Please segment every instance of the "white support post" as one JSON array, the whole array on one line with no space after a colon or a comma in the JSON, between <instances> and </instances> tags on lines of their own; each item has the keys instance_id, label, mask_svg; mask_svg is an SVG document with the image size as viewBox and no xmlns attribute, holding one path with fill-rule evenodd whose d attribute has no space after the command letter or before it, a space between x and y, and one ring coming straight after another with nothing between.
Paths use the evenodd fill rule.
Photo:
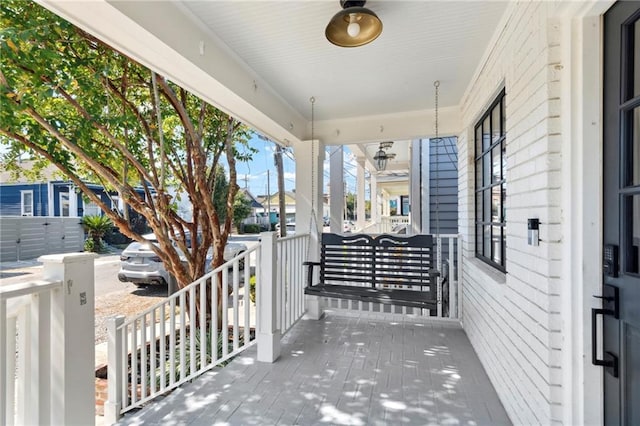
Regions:
<instances>
[{"instance_id":1,"label":"white support post","mask_svg":"<svg viewBox=\"0 0 640 426\"><path fill-rule=\"evenodd\" d=\"M271 363L275 362L280 355L280 345L281 333L277 326L280 306L279 305L278 291L277 272L278 265L276 239L276 232L266 232L261 234L261 242L262 250L259 280L257 284L259 286L257 304L258 313L257 356L258 361Z\"/></svg>"},{"instance_id":2,"label":"white support post","mask_svg":"<svg viewBox=\"0 0 640 426\"><path fill-rule=\"evenodd\" d=\"M457 302L458 306L457 311L457 317L462 324L463 320L463 235L458 233L457 246L457 273L456 280L457 288Z\"/></svg>"},{"instance_id":3,"label":"white support post","mask_svg":"<svg viewBox=\"0 0 640 426\"><path fill-rule=\"evenodd\" d=\"M442 290L443 271L442 264L442 238L437 234L436 241L437 269L439 273L437 280L437 317L441 319L443 315L442 308L443 297Z\"/></svg>"},{"instance_id":4,"label":"white support post","mask_svg":"<svg viewBox=\"0 0 640 426\"><path fill-rule=\"evenodd\" d=\"M104 418L105 424L109 425L117 422L120 417L120 413L122 408L123 370L123 363L122 330L119 330L125 319L123 315L107 318L108 342L108 368L107 372L108 384L108 398L104 405Z\"/></svg>"},{"instance_id":5,"label":"white support post","mask_svg":"<svg viewBox=\"0 0 640 426\"><path fill-rule=\"evenodd\" d=\"M356 226L360 231L364 228L366 223L365 210L365 161L364 157L357 157L357 177L356 212Z\"/></svg>"},{"instance_id":6,"label":"white support post","mask_svg":"<svg viewBox=\"0 0 640 426\"><path fill-rule=\"evenodd\" d=\"M454 259L456 258L456 254L454 250L454 246L455 238L450 236L448 239L448 284L449 292L448 290L449 298L448 304L449 308L449 318L457 318L457 290L455 272L455 264Z\"/></svg>"},{"instance_id":7,"label":"white support post","mask_svg":"<svg viewBox=\"0 0 640 426\"><path fill-rule=\"evenodd\" d=\"M370 173L370 194L371 202L370 200L371 208L371 219L372 223L378 223L380 214L379 209L379 201L377 183L377 179L376 170L372 170Z\"/></svg>"},{"instance_id":8,"label":"white support post","mask_svg":"<svg viewBox=\"0 0 640 426\"><path fill-rule=\"evenodd\" d=\"M330 231L333 233L343 233L344 206L344 161L343 146L331 146L330 153Z\"/></svg>"},{"instance_id":9,"label":"white support post","mask_svg":"<svg viewBox=\"0 0 640 426\"><path fill-rule=\"evenodd\" d=\"M95 370L94 283L94 262L95 254L81 253L42 256L38 260L43 263L43 276L45 280L62 281L62 287L53 291L51 302L51 363L55 368L51 376L52 393L51 410L51 424L80 425L94 424L95 420Z\"/></svg>"}]
</instances>

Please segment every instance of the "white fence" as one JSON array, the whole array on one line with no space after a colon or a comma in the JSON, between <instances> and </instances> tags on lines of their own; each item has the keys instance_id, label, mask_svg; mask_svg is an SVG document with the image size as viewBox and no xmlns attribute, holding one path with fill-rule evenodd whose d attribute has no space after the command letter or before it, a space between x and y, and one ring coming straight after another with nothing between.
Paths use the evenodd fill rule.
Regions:
<instances>
[{"instance_id":1,"label":"white fence","mask_svg":"<svg viewBox=\"0 0 640 426\"><path fill-rule=\"evenodd\" d=\"M105 404L105 423L112 424L123 414L227 361L252 345L258 342L258 361L273 361L279 355L279 339L304 313L304 284L302 264L308 251L309 235L300 235L278 240L272 232L261 234L261 243L209 273L136 317L126 321L121 316L109 319L108 380L108 400Z\"/></svg>"},{"instance_id":2,"label":"white fence","mask_svg":"<svg viewBox=\"0 0 640 426\"><path fill-rule=\"evenodd\" d=\"M76 252L83 251L84 232L80 223L81 218L75 217L31 217L1 216L0 221L0 261L15 261L33 259L46 254Z\"/></svg>"},{"instance_id":3,"label":"white fence","mask_svg":"<svg viewBox=\"0 0 640 426\"><path fill-rule=\"evenodd\" d=\"M0 287L0 424L11 425L44 424L61 424L74 425L93 424L95 415L94 380L94 285L93 254L73 254L69 255L52 255L42 257L44 281L26 283Z\"/></svg>"}]
</instances>

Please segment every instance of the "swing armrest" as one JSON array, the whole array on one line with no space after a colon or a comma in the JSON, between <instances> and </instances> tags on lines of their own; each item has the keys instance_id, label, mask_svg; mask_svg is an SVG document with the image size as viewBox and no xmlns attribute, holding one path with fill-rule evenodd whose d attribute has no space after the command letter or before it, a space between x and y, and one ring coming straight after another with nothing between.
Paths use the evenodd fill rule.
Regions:
<instances>
[{"instance_id":1,"label":"swing armrest","mask_svg":"<svg viewBox=\"0 0 640 426\"><path fill-rule=\"evenodd\" d=\"M304 261L302 266L306 266L308 267L307 278L307 287L311 287L313 286L312 281L313 271L315 266L320 266L321 264L320 262L308 261Z\"/></svg>"}]
</instances>

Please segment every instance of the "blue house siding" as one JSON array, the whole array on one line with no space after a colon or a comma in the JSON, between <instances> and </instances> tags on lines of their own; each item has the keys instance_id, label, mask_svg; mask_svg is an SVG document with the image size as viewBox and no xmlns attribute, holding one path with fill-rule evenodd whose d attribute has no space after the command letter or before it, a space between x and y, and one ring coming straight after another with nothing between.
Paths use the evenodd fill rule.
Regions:
<instances>
[{"instance_id":1,"label":"blue house siding","mask_svg":"<svg viewBox=\"0 0 640 426\"><path fill-rule=\"evenodd\" d=\"M4 184L0 185L0 215L5 216L22 216L21 201L21 191L29 190L33 191L33 216L48 216L48 187L47 183L28 183L24 184Z\"/></svg>"},{"instance_id":2,"label":"blue house siding","mask_svg":"<svg viewBox=\"0 0 640 426\"><path fill-rule=\"evenodd\" d=\"M33 191L33 216L49 216L49 202L53 207L53 216L60 216L60 193L69 193L70 187L69 181L52 181L51 182L35 183L0 183L0 216L22 216L21 203L21 191L28 190ZM117 204L112 204L110 196L101 186L93 184L88 184L88 187L97 194L104 203L114 209L118 208ZM73 192L76 198L77 212L69 212L73 215L82 216L85 209L84 202L82 194ZM135 191L143 197L145 197L144 189L139 188ZM51 200L49 198L49 183L52 187ZM112 197L117 196L117 192L112 192Z\"/></svg>"}]
</instances>

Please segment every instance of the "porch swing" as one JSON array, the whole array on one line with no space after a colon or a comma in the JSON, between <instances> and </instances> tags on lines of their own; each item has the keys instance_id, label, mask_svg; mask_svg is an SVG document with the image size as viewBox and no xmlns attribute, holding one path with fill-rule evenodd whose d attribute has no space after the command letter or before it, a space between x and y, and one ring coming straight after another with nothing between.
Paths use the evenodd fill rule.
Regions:
<instances>
[{"instance_id":1,"label":"porch swing","mask_svg":"<svg viewBox=\"0 0 640 426\"><path fill-rule=\"evenodd\" d=\"M434 243L433 235L423 235L403 236L384 234L374 237L366 234L346 235L331 233L322 233L320 262L307 261L303 263L307 268L307 283L304 294L320 297L353 300L363 302L403 306L428 310L432 313L438 310L439 293L436 289L440 272L435 268ZM435 81L435 142L439 141L438 128L438 96L439 82ZM436 237L440 236L438 190L436 186ZM313 275L315 267L319 267L319 283L313 285ZM314 129L313 118L313 97L312 100L312 142ZM436 161L436 179L438 176L438 166ZM437 178L436 185L440 184Z\"/></svg>"}]
</instances>

